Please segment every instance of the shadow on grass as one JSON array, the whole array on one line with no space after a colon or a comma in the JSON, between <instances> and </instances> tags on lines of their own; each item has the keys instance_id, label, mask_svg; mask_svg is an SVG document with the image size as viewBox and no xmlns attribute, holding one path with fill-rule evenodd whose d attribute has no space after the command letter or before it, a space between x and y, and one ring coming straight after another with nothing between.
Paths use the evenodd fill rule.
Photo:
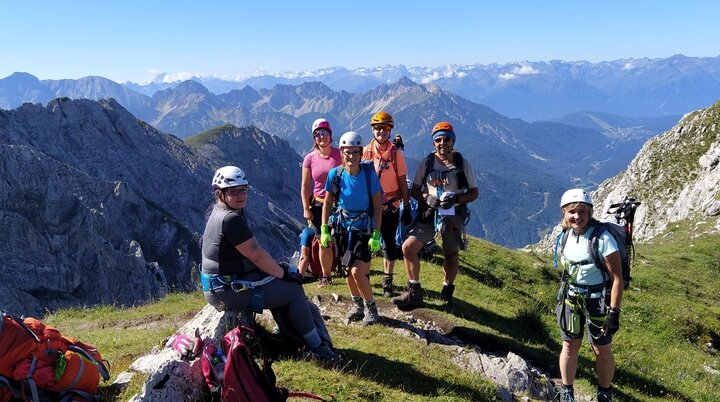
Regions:
<instances>
[{"instance_id":1,"label":"shadow on grass","mask_svg":"<svg viewBox=\"0 0 720 402\"><path fill-rule=\"evenodd\" d=\"M466 400L486 400L489 396L475 389L442 379L431 377L415 369L412 364L387 359L383 356L354 350L342 350L341 352L351 361L344 370L352 372L356 375L394 389L421 396L431 397L446 396L450 392ZM363 395L363 399L370 400L380 399L382 395Z\"/></svg>"}]
</instances>

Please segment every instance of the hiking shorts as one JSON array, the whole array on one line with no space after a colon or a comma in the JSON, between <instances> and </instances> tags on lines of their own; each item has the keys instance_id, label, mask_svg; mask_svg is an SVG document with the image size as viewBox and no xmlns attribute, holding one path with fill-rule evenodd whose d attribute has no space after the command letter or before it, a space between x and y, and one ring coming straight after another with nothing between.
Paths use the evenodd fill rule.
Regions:
<instances>
[{"instance_id":1,"label":"hiking shorts","mask_svg":"<svg viewBox=\"0 0 720 402\"><path fill-rule=\"evenodd\" d=\"M602 296L594 298L583 298L579 301L578 297L569 296L565 299L560 298L556 307L556 320L561 329L561 339L565 341L582 338L585 331L587 331L587 338L589 343L600 346L610 344L612 340L612 335L601 335L601 333L610 301L609 292L605 297L605 302L602 304ZM568 332L562 329L568 327ZM590 318L586 317L586 311ZM574 328L572 333L569 331ZM582 307L584 302L585 308Z\"/></svg>"},{"instance_id":2,"label":"hiking shorts","mask_svg":"<svg viewBox=\"0 0 720 402\"><path fill-rule=\"evenodd\" d=\"M442 239L442 245L443 251L457 251L464 248L463 231L464 233L464 223L462 217L457 216L444 216L440 232ZM426 244L435 238L436 233L433 219L429 219L426 223L417 218L410 227L408 233L408 237L414 237Z\"/></svg>"},{"instance_id":3,"label":"hiking shorts","mask_svg":"<svg viewBox=\"0 0 720 402\"><path fill-rule=\"evenodd\" d=\"M396 234L399 221L399 210L391 208L383 212L380 231L383 242L382 243L382 247L383 259L391 261L401 259L402 257L400 250L396 242Z\"/></svg>"},{"instance_id":4,"label":"hiking shorts","mask_svg":"<svg viewBox=\"0 0 720 402\"><path fill-rule=\"evenodd\" d=\"M348 244L348 232L334 233L333 235L334 241L337 247L341 265L347 267L352 266L355 259L367 263L371 261L372 256L368 244L371 237L369 234L363 234L358 231L354 231L352 238L352 244Z\"/></svg>"}]
</instances>

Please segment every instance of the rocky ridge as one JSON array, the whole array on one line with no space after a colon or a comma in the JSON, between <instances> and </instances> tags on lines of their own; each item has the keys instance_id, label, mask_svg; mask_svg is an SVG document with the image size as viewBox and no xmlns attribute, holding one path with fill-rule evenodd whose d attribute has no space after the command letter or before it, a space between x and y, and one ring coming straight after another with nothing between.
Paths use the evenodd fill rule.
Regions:
<instances>
[{"instance_id":1,"label":"rocky ridge","mask_svg":"<svg viewBox=\"0 0 720 402\"><path fill-rule=\"evenodd\" d=\"M46 311L69 305L115 304L128 305L163 296L169 289L190 289L197 286L191 277L199 265L200 253L197 240L203 229L204 214L212 199L209 185L214 169L225 164L249 165L248 161L238 157L246 147L250 154L268 143L283 141L255 129L237 129L243 138L232 149L239 154L216 155L212 152L198 152L178 138L158 131L135 117L113 100L90 101L59 98L44 105L27 103L15 110L0 112L0 236L4 239L0 244L0 306L14 313L42 316ZM285 258L293 252L301 225L276 203L286 201L277 194L289 194L291 176L279 185L273 172L253 170L250 201L247 208L250 224L257 229L257 238L277 258ZM276 144L278 149L285 149L275 164L273 155L263 155L277 169L294 170L300 157L286 145Z\"/></svg>"},{"instance_id":2,"label":"rocky ridge","mask_svg":"<svg viewBox=\"0 0 720 402\"><path fill-rule=\"evenodd\" d=\"M616 176L601 183L598 189L591 194L595 204L595 217L601 220L614 220L606 213L611 204L621 202L629 196L642 202L635 215L634 236L635 241L651 241L661 235L671 237L673 225L686 221L693 227L697 236L720 231L720 101L710 107L687 114L673 128L647 142L625 171ZM532 247L542 250L552 250L555 238L559 231L559 225L540 242Z\"/></svg>"}]
</instances>

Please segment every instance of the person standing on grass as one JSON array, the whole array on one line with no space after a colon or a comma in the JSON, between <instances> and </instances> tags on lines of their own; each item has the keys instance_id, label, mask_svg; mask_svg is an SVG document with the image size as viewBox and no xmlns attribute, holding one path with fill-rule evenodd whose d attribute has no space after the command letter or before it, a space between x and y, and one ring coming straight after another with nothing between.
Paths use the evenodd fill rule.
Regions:
<instances>
[{"instance_id":1,"label":"person standing on grass","mask_svg":"<svg viewBox=\"0 0 720 402\"><path fill-rule=\"evenodd\" d=\"M340 258L340 265L347 271L347 284L354 303L347 314L348 321L361 321L365 324L376 324L380 319L369 279L371 255L380 249L380 228L382 216L382 209L379 180L371 164L361 162L363 143L362 137L358 133L351 131L343 134L339 142L343 163L329 172L325 187L326 195L322 218L320 245L326 249L333 242Z\"/></svg>"},{"instance_id":2,"label":"person standing on grass","mask_svg":"<svg viewBox=\"0 0 720 402\"><path fill-rule=\"evenodd\" d=\"M394 120L389 113L382 111L373 115L370 121L373 138L363 151L363 160L373 162L383 193L381 236L382 237L383 269L382 289L385 297L393 297L393 275L395 260L402 258L401 251L396 243L396 231L401 217L404 225L411 224L410 198L406 180L407 168L403 154L390 140L392 136L391 132L394 126ZM400 214L400 209L401 201L403 206L402 218Z\"/></svg>"},{"instance_id":3,"label":"person standing on grass","mask_svg":"<svg viewBox=\"0 0 720 402\"><path fill-rule=\"evenodd\" d=\"M611 346L612 336L619 328L620 307L623 293L622 261L615 238L606 230L596 236L598 254L606 268L596 265L590 250L591 236L594 230L600 230L594 225L598 222L593 218L593 203L588 193L581 189L570 189L563 194L560 204L562 215L561 225L564 230L562 235L568 239L562 239L565 244L558 256L563 272L556 311L557 321L561 328L562 348L559 358L559 365L563 384L559 392L559 399L563 402L575 402L573 385L578 367L578 356L584 331L595 355L595 365L598 383L597 402L612 402L611 384L615 369L614 358Z\"/></svg>"},{"instance_id":4,"label":"person standing on grass","mask_svg":"<svg viewBox=\"0 0 720 402\"><path fill-rule=\"evenodd\" d=\"M338 166L341 162L340 150L332 145L332 129L328 120L323 118L318 118L313 122L311 130L314 141L314 150L305 156L302 163L301 196L304 218L312 225L303 229L300 239L301 247L300 259L298 266L299 272L304 276L309 266L312 247L317 247L317 243L313 246L313 240L320 234L316 232L320 228L322 216L322 210L325 199L325 184L328 173L332 168ZM319 280L317 287L321 288L330 284L333 266L334 256L332 248L320 247L319 252L320 263L322 268L322 276Z\"/></svg>"},{"instance_id":5,"label":"person standing on grass","mask_svg":"<svg viewBox=\"0 0 720 402\"><path fill-rule=\"evenodd\" d=\"M431 134L435 150L420 162L415 173L410 195L420 203L418 216L409 229L408 236L402 246L405 264L409 280L405 292L391 300L401 310L410 310L423 306L423 291L420 281L420 259L418 254L426 243L434 239L438 232L442 238L444 281L440 296L444 303L451 303L455 287L454 283L459 269L459 251L465 248L465 226L469 217L467 204L477 199L479 193L474 172L469 162L458 152L454 150L456 136L453 126L447 122L439 122L434 126Z\"/></svg>"}]
</instances>

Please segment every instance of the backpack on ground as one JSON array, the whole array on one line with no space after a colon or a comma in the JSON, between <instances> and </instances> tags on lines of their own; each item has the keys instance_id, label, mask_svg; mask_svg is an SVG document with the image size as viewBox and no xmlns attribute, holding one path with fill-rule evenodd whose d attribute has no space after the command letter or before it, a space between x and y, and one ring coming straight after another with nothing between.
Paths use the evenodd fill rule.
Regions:
<instances>
[{"instance_id":1,"label":"backpack on ground","mask_svg":"<svg viewBox=\"0 0 720 402\"><path fill-rule=\"evenodd\" d=\"M218 347L213 340L205 340L201 357L201 365L206 382L211 392L219 395L222 401L243 402L270 402L285 401L290 397L300 397L324 400L320 397L312 394L302 393L290 393L287 389L276 386L276 378L271 366L271 362L262 352L259 340L253 329L245 326L238 326L227 332L222 341L222 347ZM255 361L254 350L259 352L262 367Z\"/></svg>"},{"instance_id":2,"label":"backpack on ground","mask_svg":"<svg viewBox=\"0 0 720 402\"><path fill-rule=\"evenodd\" d=\"M100 399L96 394L100 378L107 381L110 375L102 357L95 347L71 337L64 336L56 329L34 318L21 318L0 310L0 390L0 401L5 401L13 398L33 401L70 400L84 400L88 401Z\"/></svg>"},{"instance_id":3,"label":"backpack on ground","mask_svg":"<svg viewBox=\"0 0 720 402\"><path fill-rule=\"evenodd\" d=\"M595 222L593 225L595 228L591 234L589 240L589 252L596 266L601 270L606 281L609 279L610 275L609 271L605 265L604 259L600 254L598 250L599 244L599 237L606 231L612 235L617 244L621 259L622 273L624 284L624 288L628 289L631 278L631 269L635 254L635 251L632 237L634 226L634 217L636 209L642 203L632 198L627 198L624 202L612 204L607 212L614 215L617 223L609 222ZM568 236L566 235L569 229L566 229L558 235L554 255L554 266L558 266L559 257L564 250Z\"/></svg>"},{"instance_id":4,"label":"backpack on ground","mask_svg":"<svg viewBox=\"0 0 720 402\"><path fill-rule=\"evenodd\" d=\"M309 265L310 272L317 278L321 278L323 275L322 267L320 257L320 236L316 235L312 241L310 250ZM339 270L339 259L334 248L330 248L333 254L332 267L331 272L334 272L339 275L342 276L344 270Z\"/></svg>"}]
</instances>

